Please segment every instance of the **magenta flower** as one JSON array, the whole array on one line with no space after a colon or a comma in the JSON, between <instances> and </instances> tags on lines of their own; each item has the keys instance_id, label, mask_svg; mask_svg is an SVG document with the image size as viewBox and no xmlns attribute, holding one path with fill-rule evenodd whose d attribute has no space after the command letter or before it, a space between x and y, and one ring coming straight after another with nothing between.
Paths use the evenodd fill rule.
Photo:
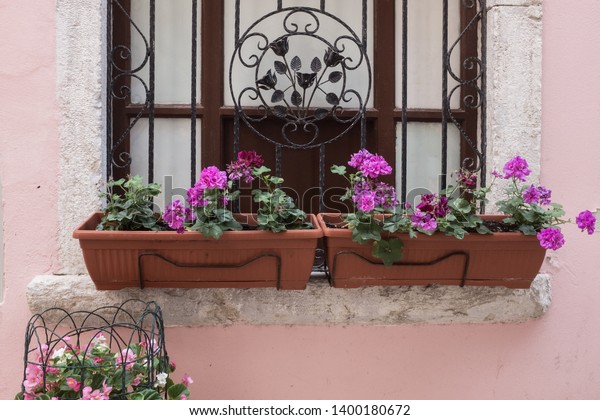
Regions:
<instances>
[{"instance_id":1,"label":"magenta flower","mask_svg":"<svg viewBox=\"0 0 600 420\"><path fill-rule=\"evenodd\" d=\"M435 218L432 214L428 213L423 213L416 209L414 213L411 217L411 221L414 227L420 229L424 231L431 232L435 231L437 228L437 223Z\"/></svg>"},{"instance_id":2,"label":"magenta flower","mask_svg":"<svg viewBox=\"0 0 600 420\"><path fill-rule=\"evenodd\" d=\"M384 158L378 155L373 155L368 159L364 160L360 167L360 171L367 177L372 179L376 179L381 175L388 175L392 173L392 169L390 165L386 162Z\"/></svg>"},{"instance_id":3,"label":"magenta flower","mask_svg":"<svg viewBox=\"0 0 600 420\"><path fill-rule=\"evenodd\" d=\"M187 200L192 207L205 207L210 203L209 200L205 199L203 195L205 190L197 184L195 186L187 190Z\"/></svg>"},{"instance_id":4,"label":"magenta flower","mask_svg":"<svg viewBox=\"0 0 600 420\"><path fill-rule=\"evenodd\" d=\"M540 186L537 188L540 195L539 198L539 203L542 205L550 205L551 203L551 190L548 189L542 186Z\"/></svg>"},{"instance_id":5,"label":"magenta flower","mask_svg":"<svg viewBox=\"0 0 600 420\"><path fill-rule=\"evenodd\" d=\"M582 231L587 230L588 234L590 235L594 233L595 229L596 222L596 218L593 213L588 210L584 210L576 218L577 225Z\"/></svg>"},{"instance_id":6,"label":"magenta flower","mask_svg":"<svg viewBox=\"0 0 600 420\"><path fill-rule=\"evenodd\" d=\"M369 158L373 155L365 149L361 149L360 151L351 155L351 159L348 163L348 165L359 170L362 164L365 160Z\"/></svg>"},{"instance_id":7,"label":"magenta flower","mask_svg":"<svg viewBox=\"0 0 600 420\"><path fill-rule=\"evenodd\" d=\"M191 210L183 205L179 200L175 200L168 206L162 217L171 229L176 230L180 234L185 231L185 222L193 220L193 215Z\"/></svg>"},{"instance_id":8,"label":"magenta flower","mask_svg":"<svg viewBox=\"0 0 600 420\"><path fill-rule=\"evenodd\" d=\"M444 196L439 196L436 194L425 194L421 196L421 201L416 207L416 211L425 214L433 216L431 217L440 218L445 217L450 211L448 204L448 198Z\"/></svg>"},{"instance_id":9,"label":"magenta flower","mask_svg":"<svg viewBox=\"0 0 600 420\"><path fill-rule=\"evenodd\" d=\"M255 151L240 151L238 154L238 159L227 165L227 171L230 180L239 180L243 178L246 183L250 183L255 179L252 175L253 170L263 165L264 161L261 155L256 153Z\"/></svg>"},{"instance_id":10,"label":"magenta flower","mask_svg":"<svg viewBox=\"0 0 600 420\"><path fill-rule=\"evenodd\" d=\"M477 174L466 169L462 169L458 172L458 176L457 180L459 185L464 188L468 190L474 190L477 185Z\"/></svg>"},{"instance_id":11,"label":"magenta flower","mask_svg":"<svg viewBox=\"0 0 600 420\"><path fill-rule=\"evenodd\" d=\"M531 185L523 192L522 196L525 203L530 204L534 203L537 204L540 198L540 193L538 189L538 188L533 185Z\"/></svg>"},{"instance_id":12,"label":"magenta flower","mask_svg":"<svg viewBox=\"0 0 600 420\"><path fill-rule=\"evenodd\" d=\"M375 203L376 193L372 191L367 190L358 195L353 196L353 200L354 200L359 210L366 213L371 212L375 207Z\"/></svg>"},{"instance_id":13,"label":"magenta flower","mask_svg":"<svg viewBox=\"0 0 600 420\"><path fill-rule=\"evenodd\" d=\"M529 169L527 161L519 156L517 156L512 159L508 161L505 165L503 169L503 178L505 179L516 178L522 181L525 181L527 176L531 173L531 170Z\"/></svg>"},{"instance_id":14,"label":"magenta flower","mask_svg":"<svg viewBox=\"0 0 600 420\"><path fill-rule=\"evenodd\" d=\"M359 170L364 175L369 178L374 179L381 175L388 175L392 173L392 169L382 156L370 153L367 149L361 149L360 151L352 155L348 165Z\"/></svg>"},{"instance_id":15,"label":"magenta flower","mask_svg":"<svg viewBox=\"0 0 600 420\"><path fill-rule=\"evenodd\" d=\"M227 174L225 171L221 171L215 166L211 166L203 169L201 172L199 180L195 185L203 190L208 189L219 189L224 190L227 186Z\"/></svg>"},{"instance_id":16,"label":"magenta flower","mask_svg":"<svg viewBox=\"0 0 600 420\"><path fill-rule=\"evenodd\" d=\"M394 209L399 204L397 198L396 190L393 186L383 182L379 182L376 186L375 192L376 196L375 198L376 206L381 207L385 209Z\"/></svg>"},{"instance_id":17,"label":"magenta flower","mask_svg":"<svg viewBox=\"0 0 600 420\"><path fill-rule=\"evenodd\" d=\"M556 250L560 248L564 245L565 241L564 237L559 228L549 227L541 230L537 235L540 244L543 248L552 250Z\"/></svg>"}]
</instances>

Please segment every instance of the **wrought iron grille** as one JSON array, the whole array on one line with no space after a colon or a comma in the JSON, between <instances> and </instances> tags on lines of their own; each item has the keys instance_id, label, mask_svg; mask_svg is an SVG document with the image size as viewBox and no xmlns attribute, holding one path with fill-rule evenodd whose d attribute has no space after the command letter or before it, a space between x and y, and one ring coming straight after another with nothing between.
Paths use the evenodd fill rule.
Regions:
<instances>
[{"instance_id":1,"label":"wrought iron grille","mask_svg":"<svg viewBox=\"0 0 600 420\"><path fill-rule=\"evenodd\" d=\"M32 316L26 328L25 337L24 364L22 390L24 399L35 399L38 394L57 392L56 387L64 383L57 384L60 378L76 377L81 384L93 383L97 389L107 382L112 386L111 399L126 399L128 395L146 389L153 389L159 372L166 372L169 364L169 360L165 344L162 312L157 303L130 299L118 306L104 306L91 311L79 311L69 312L60 308L52 308ZM134 363L144 367L135 386L129 376ZM67 399L81 399L85 387L81 386L66 394ZM122 360L108 358L109 353L131 356ZM133 349L140 346L145 349L141 356L136 356Z\"/></svg>"},{"instance_id":2,"label":"wrought iron grille","mask_svg":"<svg viewBox=\"0 0 600 420\"><path fill-rule=\"evenodd\" d=\"M229 93L234 101L233 146L227 150L239 151L239 129L242 122L258 136L275 147L276 173L282 172L282 149L319 149L319 192L325 189L325 158L328 145L345 139L349 130L357 124L360 128L360 143L363 148L367 143L366 125L370 119L380 120L383 93L374 74L391 75L378 69L378 62L368 58L368 0L362 0L362 29L356 31L327 10L333 0L321 0L318 7L285 7L282 0L273 1L273 11L261 17L246 29L239 25L243 2L235 0L235 46L229 69ZM386 124L400 122L401 131L393 146L385 145L389 155L397 148L401 151L399 196L404 202L407 197L407 167L415 163L408 160L408 124L412 121L439 121L443 127L441 136L440 188L445 188L448 170L448 127L455 126L461 134L461 166L480 172L481 185L486 185L486 0L442 0L442 70L440 111L409 109L408 96L411 86L408 77L408 39L412 0L371 0L380 17L394 12L394 7L401 7L402 15L393 41L402 43L401 71L402 75L401 104L388 103ZM148 32L143 32L130 14L130 0L107 0L107 117L106 178L129 170L133 157L129 148L131 130L143 118L148 120L148 182L154 182L155 155L154 125L158 110L162 117L190 118L190 179L192 185L196 180L196 119L213 112L207 104L198 105L196 100L198 31L197 0L190 0L192 4L190 103L185 111L159 110L155 103L155 72L156 0L148 0ZM120 26L142 38L145 49L144 60L133 68L131 63L132 49L126 42L114 41L113 35ZM448 7L450 1L460 2L461 26L458 38L450 39ZM144 87L145 99L138 107L131 104L131 82L134 78ZM282 125L276 136L262 131L263 122L278 119ZM336 134L324 136L319 128L327 120L340 124ZM237 86L238 71L251 72L253 83L247 86ZM218 2L201 2L203 17L211 11L224 9ZM342 30L330 40L320 32L329 25L338 25ZM357 74L367 80L363 92L354 88L350 79ZM264 23L280 29L276 36L268 36L260 29ZM219 73L202 71L202 86L219 81L206 79ZM465 128L465 115L476 116L476 125ZM451 99L460 96L460 109L451 108ZM452 58L460 53L460 68L453 68ZM115 114L125 111L127 116L117 124ZM458 49L469 36L471 47ZM367 108L368 98L375 97L373 109ZM149 72L146 80L139 73L146 67ZM235 156L220 156L221 164ZM395 132L393 128L387 128L387 135ZM395 156L386 157L394 163Z\"/></svg>"}]
</instances>

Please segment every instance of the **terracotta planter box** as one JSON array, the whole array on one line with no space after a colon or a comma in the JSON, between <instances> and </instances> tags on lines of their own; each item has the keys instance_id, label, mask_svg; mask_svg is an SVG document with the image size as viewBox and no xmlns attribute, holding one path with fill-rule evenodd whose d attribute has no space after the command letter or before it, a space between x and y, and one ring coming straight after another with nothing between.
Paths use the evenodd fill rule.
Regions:
<instances>
[{"instance_id":1,"label":"terracotta planter box","mask_svg":"<svg viewBox=\"0 0 600 420\"><path fill-rule=\"evenodd\" d=\"M232 288L275 287L279 289L301 290L305 288L311 274L318 239L323 236L315 215L308 215L315 229L290 231L279 233L264 231L228 231L218 240L207 238L198 233L112 231L99 231L95 230L103 214L99 212L92 215L74 231L73 237L79 240L87 269L97 289L102 290L115 290L130 287L179 288ZM249 215L236 215L245 221Z\"/></svg>"},{"instance_id":2,"label":"terracotta planter box","mask_svg":"<svg viewBox=\"0 0 600 420\"><path fill-rule=\"evenodd\" d=\"M444 285L489 286L504 286L510 288L529 288L543 263L546 250L540 246L536 237L524 235L518 232L496 233L489 235L471 234L461 240L441 234L427 235L419 234L418 238L410 239L407 234L390 234L404 242L403 259L392 266L386 267L371 255L372 243L361 245L353 241L349 229L327 227L327 224L334 224L342 222L341 214L325 214L317 215L325 237L326 251L331 283L334 287L349 288L365 286L398 285L398 286L439 284ZM503 216L483 216L494 219L503 218Z\"/></svg>"}]
</instances>

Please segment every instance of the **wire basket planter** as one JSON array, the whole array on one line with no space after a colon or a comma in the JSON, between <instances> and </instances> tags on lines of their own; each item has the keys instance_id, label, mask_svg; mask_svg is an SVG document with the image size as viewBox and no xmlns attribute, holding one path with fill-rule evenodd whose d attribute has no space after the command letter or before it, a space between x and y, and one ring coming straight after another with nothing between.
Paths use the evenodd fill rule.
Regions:
<instances>
[{"instance_id":1,"label":"wire basket planter","mask_svg":"<svg viewBox=\"0 0 600 420\"><path fill-rule=\"evenodd\" d=\"M31 317L26 329L25 340L23 381L17 399L164 399L190 395L183 384L174 385L168 374L174 370L174 364L170 364L165 344L162 311L157 303L131 299L118 306L106 306L90 311L75 311L70 313L61 308L52 308Z\"/></svg>"}]
</instances>

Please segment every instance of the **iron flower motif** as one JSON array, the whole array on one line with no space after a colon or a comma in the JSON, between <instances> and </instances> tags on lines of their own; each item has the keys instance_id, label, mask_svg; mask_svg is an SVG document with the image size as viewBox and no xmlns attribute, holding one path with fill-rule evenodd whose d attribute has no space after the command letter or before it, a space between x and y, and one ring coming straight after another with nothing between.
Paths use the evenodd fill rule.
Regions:
<instances>
[{"instance_id":1,"label":"iron flower motif","mask_svg":"<svg viewBox=\"0 0 600 420\"><path fill-rule=\"evenodd\" d=\"M335 67L345 59L345 57L340 54L336 51L334 50L330 47L325 51L324 60L326 66L331 67Z\"/></svg>"},{"instance_id":2,"label":"iron flower motif","mask_svg":"<svg viewBox=\"0 0 600 420\"><path fill-rule=\"evenodd\" d=\"M262 89L267 90L274 89L277 83L277 78L275 74L269 69L266 75L264 76L256 82L259 88Z\"/></svg>"},{"instance_id":3,"label":"iron flower motif","mask_svg":"<svg viewBox=\"0 0 600 420\"><path fill-rule=\"evenodd\" d=\"M296 75L297 81L300 87L304 88L302 89L307 89L311 87L314 83L317 75L316 73L305 73L297 72Z\"/></svg>"},{"instance_id":4,"label":"iron flower motif","mask_svg":"<svg viewBox=\"0 0 600 420\"><path fill-rule=\"evenodd\" d=\"M284 56L288 53L289 49L288 37L286 36L281 38L280 38L275 41L271 42L269 46L277 56Z\"/></svg>"}]
</instances>

